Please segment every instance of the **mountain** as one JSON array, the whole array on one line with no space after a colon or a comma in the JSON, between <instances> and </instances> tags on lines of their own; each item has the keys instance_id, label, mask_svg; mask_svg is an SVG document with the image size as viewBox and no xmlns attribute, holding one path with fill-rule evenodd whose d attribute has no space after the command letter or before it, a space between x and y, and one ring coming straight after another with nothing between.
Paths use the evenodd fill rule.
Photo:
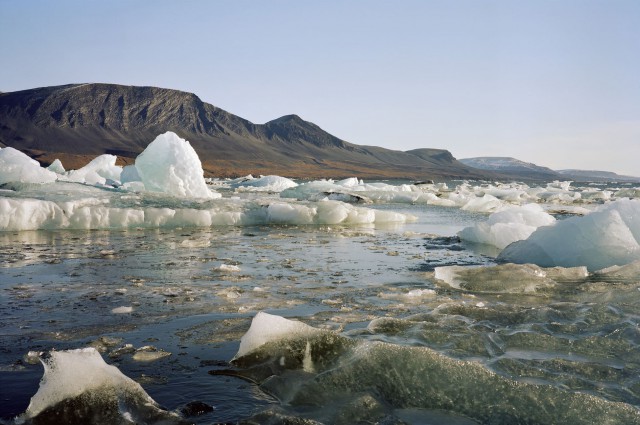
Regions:
<instances>
[{"instance_id":1,"label":"mountain","mask_svg":"<svg viewBox=\"0 0 640 425\"><path fill-rule=\"evenodd\" d=\"M108 153L118 155L120 163L131 163L157 135L170 130L189 141L200 157L207 176L236 176L250 174L276 174L290 177L307 178L337 177L434 179L461 178L497 178L494 173L474 169L459 162L446 150L422 149L406 152L353 144L340 139L296 115L289 115L261 124L256 124L203 101L192 93L160 88L91 83L39 88L0 94L0 146L11 146L27 153L46 166L58 157L68 169L78 168L97 155Z\"/></svg>"},{"instance_id":2,"label":"mountain","mask_svg":"<svg viewBox=\"0 0 640 425\"><path fill-rule=\"evenodd\" d=\"M508 157L477 157L457 160L468 166L482 170L491 171L514 178L540 180L569 180L585 182L640 182L640 177L626 176L607 171L585 170L570 169L564 170L554 170L531 163L524 162L514 158Z\"/></svg>"},{"instance_id":3,"label":"mountain","mask_svg":"<svg viewBox=\"0 0 640 425\"><path fill-rule=\"evenodd\" d=\"M593 170L583 170L568 169L564 170L558 170L556 171L566 178L576 181L599 181L622 182L640 182L640 177L621 175L613 172Z\"/></svg>"},{"instance_id":4,"label":"mountain","mask_svg":"<svg viewBox=\"0 0 640 425\"><path fill-rule=\"evenodd\" d=\"M516 178L524 179L543 180L551 180L564 178L561 174L546 167L542 167L534 164L525 162L509 157L476 157L472 158L459 159L459 162L477 169L497 172L506 175Z\"/></svg>"}]
</instances>

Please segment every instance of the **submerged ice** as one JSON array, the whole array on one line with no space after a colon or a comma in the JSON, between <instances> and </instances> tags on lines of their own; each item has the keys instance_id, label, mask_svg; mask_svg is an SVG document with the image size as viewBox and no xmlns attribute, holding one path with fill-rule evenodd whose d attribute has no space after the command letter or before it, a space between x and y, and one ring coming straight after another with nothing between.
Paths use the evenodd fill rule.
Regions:
<instances>
[{"instance_id":1,"label":"submerged ice","mask_svg":"<svg viewBox=\"0 0 640 425\"><path fill-rule=\"evenodd\" d=\"M525 423L550 423L577 424L591 423L640 424L640 411L628 404L612 402L587 394L567 391L548 385L538 385L516 381L501 376L476 363L449 358L427 347L404 346L382 342L353 339L330 331L316 329L269 315L257 314L245 338L255 342L249 351L241 349L232 362L239 369L234 372L260 384L261 388L288 405L303 408L307 415L319 417L328 423L346 423L343 411L327 411L324 406L339 404L352 407L348 412L351 423L369 420L384 422L394 420L396 409L416 408L449 412L483 423L502 424ZM366 397L369 402L361 404L362 397Z\"/></svg>"}]
</instances>

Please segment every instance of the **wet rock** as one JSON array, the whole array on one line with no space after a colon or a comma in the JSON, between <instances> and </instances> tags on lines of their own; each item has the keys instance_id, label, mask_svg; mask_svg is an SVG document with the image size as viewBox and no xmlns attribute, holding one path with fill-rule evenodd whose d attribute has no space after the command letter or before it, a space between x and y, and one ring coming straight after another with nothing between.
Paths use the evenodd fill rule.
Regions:
<instances>
[{"instance_id":1,"label":"wet rock","mask_svg":"<svg viewBox=\"0 0 640 425\"><path fill-rule=\"evenodd\" d=\"M216 409L214 407L208 404L201 401L193 401L188 403L180 409L180 413L187 417L191 417L203 415L212 412Z\"/></svg>"}]
</instances>

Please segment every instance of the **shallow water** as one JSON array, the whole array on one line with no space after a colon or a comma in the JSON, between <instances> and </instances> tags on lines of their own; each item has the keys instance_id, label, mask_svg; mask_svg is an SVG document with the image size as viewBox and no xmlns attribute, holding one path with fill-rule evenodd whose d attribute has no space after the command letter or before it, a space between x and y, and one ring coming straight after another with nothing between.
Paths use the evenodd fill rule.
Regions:
<instances>
[{"instance_id":1,"label":"shallow water","mask_svg":"<svg viewBox=\"0 0 640 425\"><path fill-rule=\"evenodd\" d=\"M473 395L481 392L484 378L523 387L522 392L533 394L528 403L517 400L525 413L520 423L548 423L549 416L536 416L537 398L546 391L578 408L602 404L611 411L610 423L640 423L615 401L640 407L640 290L636 279L596 278L559 282L534 292L514 293L508 282L490 291L454 289L434 278L433 268L451 265L494 265L494 250L466 245L453 236L464 227L486 219L486 215L445 207L404 204L385 204L372 207L416 215L416 222L384 226L262 226L104 231L42 231L0 232L0 417L9 422L25 411L42 375L42 366L25 360L27 352L97 347L105 360L139 383L164 410L179 411L190 402L201 401L215 408L212 412L186 418L195 423L238 422L254 416L254 423L281 423L287 416L332 423L360 421L420 424L510 423L508 413L473 416L463 402L439 403L399 396L391 385L406 385L403 390L429 392L423 382L391 378L374 368L388 368L394 353L404 360L395 365L400 376L414 376L432 354L412 349L434 349L438 370ZM318 384L297 395L283 392L238 369L245 378L208 372L228 369L242 336L259 310L294 318L314 327L338 332L346 345L375 344L376 356L367 359L371 376L359 369L345 369L345 358L327 360L331 374L305 375L287 373L281 378L284 386ZM135 349L151 345L164 356L152 361L135 360ZM341 395L349 391L350 397L334 398L331 380L340 380ZM504 394L497 392L493 402L499 403ZM312 395L323 387L327 393Z\"/></svg>"}]
</instances>

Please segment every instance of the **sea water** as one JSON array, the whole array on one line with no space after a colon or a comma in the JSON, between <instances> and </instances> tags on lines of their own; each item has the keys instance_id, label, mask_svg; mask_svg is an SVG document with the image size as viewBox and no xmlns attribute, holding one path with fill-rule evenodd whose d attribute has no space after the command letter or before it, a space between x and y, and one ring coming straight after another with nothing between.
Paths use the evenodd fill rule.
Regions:
<instances>
[{"instance_id":1,"label":"sea water","mask_svg":"<svg viewBox=\"0 0 640 425\"><path fill-rule=\"evenodd\" d=\"M466 244L455 236L459 230L487 220L487 214L447 207L419 204L379 203L368 207L413 215L417 220L401 224L322 225L262 225L100 230L1 231L0 338L1 416L6 423L70 421L69 406L56 410L56 400L50 401L50 410L33 417L24 416L44 374L38 355L65 376L64 365L52 361L48 353L91 348L144 391L168 417L144 410L136 420L142 422L183 421L190 423L278 423L295 418L302 423L500 423L555 423L554 418L564 418L562 423L584 423L590 417L609 423L640 423L640 362L638 321L640 282L634 277L609 275L549 276L533 290L519 289L523 270L506 270L494 280L480 273L466 277L473 282L492 281L488 289L473 285L451 285L435 276L450 266L471 265L491 273L497 251ZM296 320L332 337L326 342L316 335L287 335L286 344L270 344L268 353L234 363L242 339L259 311ZM120 414L101 417L85 405L77 424L97 419L130 424L132 410L120 407ZM93 370L106 367L93 359L73 380L81 381ZM97 411L105 407L90 396L78 403L94 403Z\"/></svg>"}]
</instances>

